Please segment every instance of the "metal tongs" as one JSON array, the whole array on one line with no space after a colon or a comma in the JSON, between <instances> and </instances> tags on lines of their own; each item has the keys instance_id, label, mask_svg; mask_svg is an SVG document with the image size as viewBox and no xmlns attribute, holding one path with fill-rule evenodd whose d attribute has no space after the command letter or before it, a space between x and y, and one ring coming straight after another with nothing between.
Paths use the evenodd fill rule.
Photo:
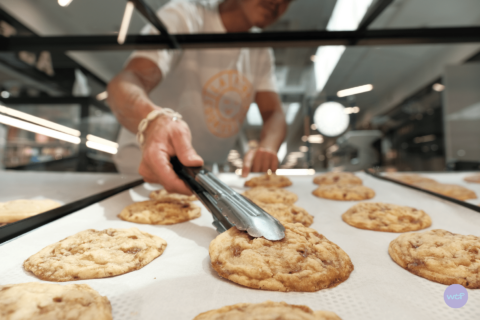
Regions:
<instances>
[{"instance_id":1,"label":"metal tongs","mask_svg":"<svg viewBox=\"0 0 480 320\"><path fill-rule=\"evenodd\" d=\"M284 239L285 233L285 229L281 223L258 206L229 187L209 171L201 167L186 167L179 161L177 157L172 157L171 161L173 168L176 173L186 184L212 214L214 219L213 224L219 233L224 232L234 226L239 230L246 231L251 237L263 237L272 241Z\"/></svg>"}]
</instances>

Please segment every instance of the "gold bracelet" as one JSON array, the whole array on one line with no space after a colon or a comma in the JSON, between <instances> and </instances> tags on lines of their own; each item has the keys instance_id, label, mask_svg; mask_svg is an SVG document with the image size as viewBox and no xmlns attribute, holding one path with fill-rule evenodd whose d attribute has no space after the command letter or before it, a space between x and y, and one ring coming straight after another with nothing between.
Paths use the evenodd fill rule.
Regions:
<instances>
[{"instance_id":1,"label":"gold bracelet","mask_svg":"<svg viewBox=\"0 0 480 320\"><path fill-rule=\"evenodd\" d=\"M138 144L142 147L144 143L144 132L147 128L150 122L160 116L171 116L173 121L179 120L182 119L182 115L168 108L164 108L160 110L156 109L152 111L140 122L138 126L138 130L136 136Z\"/></svg>"}]
</instances>

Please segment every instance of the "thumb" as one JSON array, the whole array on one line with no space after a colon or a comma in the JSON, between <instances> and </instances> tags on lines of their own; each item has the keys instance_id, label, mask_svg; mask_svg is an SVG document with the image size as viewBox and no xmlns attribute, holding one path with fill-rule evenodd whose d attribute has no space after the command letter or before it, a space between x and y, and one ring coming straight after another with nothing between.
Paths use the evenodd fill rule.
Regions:
<instances>
[{"instance_id":1,"label":"thumb","mask_svg":"<svg viewBox=\"0 0 480 320\"><path fill-rule=\"evenodd\" d=\"M204 163L202 158L198 155L194 149L188 136L184 134L180 134L172 138L172 142L176 155L180 161L184 166L191 167L202 166Z\"/></svg>"},{"instance_id":2,"label":"thumb","mask_svg":"<svg viewBox=\"0 0 480 320\"><path fill-rule=\"evenodd\" d=\"M256 153L256 149L252 149L248 151L244 158L244 162L242 170L242 177L247 177L250 172L255 154Z\"/></svg>"}]
</instances>

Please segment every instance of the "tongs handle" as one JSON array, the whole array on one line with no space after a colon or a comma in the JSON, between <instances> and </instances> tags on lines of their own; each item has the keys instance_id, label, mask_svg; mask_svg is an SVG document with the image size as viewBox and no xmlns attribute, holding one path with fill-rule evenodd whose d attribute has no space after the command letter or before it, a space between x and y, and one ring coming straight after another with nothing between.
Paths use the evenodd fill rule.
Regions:
<instances>
[{"instance_id":1,"label":"tongs handle","mask_svg":"<svg viewBox=\"0 0 480 320\"><path fill-rule=\"evenodd\" d=\"M175 172L186 184L212 214L214 218L213 224L217 229L218 232L221 233L229 229L233 226L221 212L222 211L218 208L216 200L212 197L206 189L195 180L195 176L202 171L206 173L209 171L201 167L186 167L181 163L177 157L172 157L170 161Z\"/></svg>"}]
</instances>

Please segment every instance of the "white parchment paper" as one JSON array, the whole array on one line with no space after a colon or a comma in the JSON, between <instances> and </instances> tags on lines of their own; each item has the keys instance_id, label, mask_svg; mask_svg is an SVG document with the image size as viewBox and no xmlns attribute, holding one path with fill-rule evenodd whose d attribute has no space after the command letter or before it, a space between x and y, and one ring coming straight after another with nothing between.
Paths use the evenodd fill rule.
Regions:
<instances>
[{"instance_id":1,"label":"white parchment paper","mask_svg":"<svg viewBox=\"0 0 480 320\"><path fill-rule=\"evenodd\" d=\"M86 283L110 299L113 309L114 319L193 319L198 313L228 305L243 302L284 301L288 303L306 305L315 310L334 310L343 320L354 319L480 319L480 289L468 291L469 299L466 305L459 309L452 309L445 304L443 294L447 286L429 281L409 273L392 261L388 254L388 244L400 234L362 230L349 226L341 220L341 214L357 202L342 202L317 198L311 194L315 187L311 176L291 177L294 186L287 188L299 195L299 200L296 204L303 207L315 217L312 227L337 244L349 254L355 268L348 280L334 288L311 293L288 292L284 293L250 289L220 278L211 267L208 252L209 243L216 235L209 212L202 207L202 217L192 221L172 226L158 226L135 224L120 220L117 215L127 204L147 199L152 186L147 184L134 188L32 231L0 247L0 284L41 281L22 268L23 261L46 246L85 229L127 228L136 227L143 231L162 237L168 244L164 254L140 270L111 278L77 281L73 283ZM480 235L480 213L462 207L423 193L359 173L365 184L376 191L376 197L371 200L410 206L425 210L432 217L433 225L428 229L441 228L455 233ZM221 175L221 179L241 192L244 180L234 175Z\"/></svg>"},{"instance_id":2,"label":"white parchment paper","mask_svg":"<svg viewBox=\"0 0 480 320\"><path fill-rule=\"evenodd\" d=\"M480 197L480 183L475 183L467 182L463 179L466 177L475 174L479 174L478 170L477 172L454 172L442 173L420 172L412 172L435 180L440 183L451 184L456 184L464 187L473 191L477 194L477 199L469 199L465 201L475 205L480 205L480 200L478 197Z\"/></svg>"}]
</instances>

